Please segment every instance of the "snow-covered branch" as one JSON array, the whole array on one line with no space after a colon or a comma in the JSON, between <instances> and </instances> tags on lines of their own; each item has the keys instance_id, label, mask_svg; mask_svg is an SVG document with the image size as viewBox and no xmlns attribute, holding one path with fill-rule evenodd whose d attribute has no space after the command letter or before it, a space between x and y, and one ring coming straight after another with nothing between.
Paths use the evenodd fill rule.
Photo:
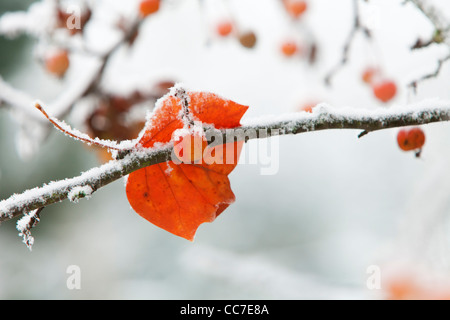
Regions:
<instances>
[{"instance_id":1,"label":"snow-covered branch","mask_svg":"<svg viewBox=\"0 0 450 320\"><path fill-rule=\"evenodd\" d=\"M225 141L229 141L230 136L237 140L246 141L251 139L264 138L276 135L296 134L306 132L331 129L353 129L362 131L361 136L369 132L391 128L415 125L419 125L450 120L450 101L431 100L414 105L392 107L372 110L349 108L334 108L325 104L319 104L314 108L312 113L303 112L293 113L277 116L269 116L246 120L241 127L217 131L216 129L207 129L223 135ZM6 221L45 206L68 199L72 201L91 196L96 190L133 172L144 167L171 160L173 146L171 142L165 145L150 149L131 149L121 158L109 162L99 167L94 168L74 178L52 182L46 185L25 191L21 194L14 194L10 198L0 201L0 221Z\"/></svg>"},{"instance_id":2,"label":"snow-covered branch","mask_svg":"<svg viewBox=\"0 0 450 320\"><path fill-rule=\"evenodd\" d=\"M424 75L420 78L413 81L408 84L408 87L412 88L415 90L417 89L417 85L421 82L430 79L438 77L444 64L448 61L450 61L450 54L449 54L443 58L438 60L437 63L436 69L428 74Z\"/></svg>"},{"instance_id":3,"label":"snow-covered branch","mask_svg":"<svg viewBox=\"0 0 450 320\"><path fill-rule=\"evenodd\" d=\"M140 151L136 151L118 160L113 160L99 167L94 168L74 178L52 182L44 186L28 190L20 194L16 194L7 199L0 202L0 221L8 220L22 214L53 203L68 199L75 201L81 198L87 197L100 188L136 170L146 166L167 161L170 157L172 149L172 145L168 145L163 148ZM88 186L88 188L79 189Z\"/></svg>"},{"instance_id":4,"label":"snow-covered branch","mask_svg":"<svg viewBox=\"0 0 450 320\"><path fill-rule=\"evenodd\" d=\"M358 135L361 136L370 132L379 130L400 127L425 124L450 120L450 101L444 101L436 99L405 106L394 106L390 108L378 108L373 110L350 108L352 107L338 108L334 108L325 104L320 104L315 107L312 114L302 112L298 113L282 115L277 117L271 116L261 118L248 121L242 127L243 130L262 130L267 129L270 137L270 131L279 131L279 134L295 134L312 131L316 131L330 129L358 129L363 131Z\"/></svg>"}]
</instances>

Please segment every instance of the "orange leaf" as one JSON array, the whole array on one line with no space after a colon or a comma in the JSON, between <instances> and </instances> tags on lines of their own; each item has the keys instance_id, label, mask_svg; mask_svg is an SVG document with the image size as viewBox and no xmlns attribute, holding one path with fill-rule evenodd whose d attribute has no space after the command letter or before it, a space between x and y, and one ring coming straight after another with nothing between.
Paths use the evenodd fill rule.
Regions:
<instances>
[{"instance_id":1,"label":"orange leaf","mask_svg":"<svg viewBox=\"0 0 450 320\"><path fill-rule=\"evenodd\" d=\"M127 180L126 191L128 199L132 207L137 213L150 222L176 235L192 241L199 225L205 222L211 222L233 202L235 198L230 186L228 175L235 167L238 161L243 142L233 142L206 148L207 158L217 160L212 163L206 160L198 164L176 163L172 161L153 165L136 171L130 174ZM189 92L189 110L194 119L205 124L211 124L218 128L231 128L240 126L240 119L249 107L224 99L214 94L202 92ZM158 102L157 106L151 116L138 143L146 148L151 148L157 143L166 143L170 141L175 130L183 128L183 122L180 118L181 106L181 100L169 94Z\"/></svg>"}]
</instances>

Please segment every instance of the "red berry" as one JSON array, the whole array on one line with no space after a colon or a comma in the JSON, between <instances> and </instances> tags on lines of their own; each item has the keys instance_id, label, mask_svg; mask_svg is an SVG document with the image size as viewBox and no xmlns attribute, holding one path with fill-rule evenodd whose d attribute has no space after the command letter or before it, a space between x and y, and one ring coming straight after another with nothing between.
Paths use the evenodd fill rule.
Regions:
<instances>
[{"instance_id":1,"label":"red berry","mask_svg":"<svg viewBox=\"0 0 450 320\"><path fill-rule=\"evenodd\" d=\"M306 1L298 0L285 0L284 3L285 7L287 11L291 16L295 18L299 18L307 9L307 5Z\"/></svg>"},{"instance_id":2,"label":"red berry","mask_svg":"<svg viewBox=\"0 0 450 320\"><path fill-rule=\"evenodd\" d=\"M147 17L147 16L156 12L159 10L160 2L160 0L143 0L140 2L139 9L140 15L143 17Z\"/></svg>"},{"instance_id":3,"label":"red berry","mask_svg":"<svg viewBox=\"0 0 450 320\"><path fill-rule=\"evenodd\" d=\"M66 72L70 64L68 52L65 50L60 50L48 56L45 60L45 66L48 72L49 72L59 77L63 77Z\"/></svg>"},{"instance_id":4,"label":"red berry","mask_svg":"<svg viewBox=\"0 0 450 320\"><path fill-rule=\"evenodd\" d=\"M418 127L415 127L410 129L402 129L398 132L397 137L397 141L400 148L404 151L418 150L422 148L425 142L425 135L422 129Z\"/></svg>"},{"instance_id":5,"label":"red berry","mask_svg":"<svg viewBox=\"0 0 450 320\"><path fill-rule=\"evenodd\" d=\"M378 99L385 103L392 99L396 94L397 89L396 85L393 81L387 80L372 85L373 93L377 99Z\"/></svg>"},{"instance_id":6,"label":"red berry","mask_svg":"<svg viewBox=\"0 0 450 320\"><path fill-rule=\"evenodd\" d=\"M233 28L233 26L231 22L227 21L222 21L224 22L219 23L216 28L218 34L223 37L227 36L232 32Z\"/></svg>"},{"instance_id":7,"label":"red berry","mask_svg":"<svg viewBox=\"0 0 450 320\"><path fill-rule=\"evenodd\" d=\"M298 46L292 41L288 41L281 44L281 51L283 54L284 55L288 57L292 56L296 53L298 52Z\"/></svg>"}]
</instances>

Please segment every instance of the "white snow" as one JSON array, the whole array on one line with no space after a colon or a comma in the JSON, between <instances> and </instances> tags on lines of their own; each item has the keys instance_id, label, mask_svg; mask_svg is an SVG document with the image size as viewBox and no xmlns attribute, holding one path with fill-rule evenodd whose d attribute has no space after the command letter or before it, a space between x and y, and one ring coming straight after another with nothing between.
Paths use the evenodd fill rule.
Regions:
<instances>
[{"instance_id":1,"label":"white snow","mask_svg":"<svg viewBox=\"0 0 450 320\"><path fill-rule=\"evenodd\" d=\"M74 129L64 121L63 121L49 115L50 120L57 124L56 128L65 134L70 137L88 144L88 145L95 144L107 148L114 149L118 149L118 143L115 141L99 139L98 137L92 138L85 133L83 133L76 129Z\"/></svg>"}]
</instances>

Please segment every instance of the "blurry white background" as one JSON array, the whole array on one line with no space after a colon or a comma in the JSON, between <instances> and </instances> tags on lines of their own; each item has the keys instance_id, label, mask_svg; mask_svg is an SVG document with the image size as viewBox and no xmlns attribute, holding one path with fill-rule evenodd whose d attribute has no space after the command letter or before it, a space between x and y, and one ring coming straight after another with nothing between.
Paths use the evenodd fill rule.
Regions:
<instances>
[{"instance_id":1,"label":"blurry white background","mask_svg":"<svg viewBox=\"0 0 450 320\"><path fill-rule=\"evenodd\" d=\"M154 226L133 212L127 201L123 183L119 181L99 190L90 199L53 205L43 210L40 223L32 232L36 241L30 253L19 237L13 220L0 225L0 299L238 299L374 299L386 297L387 289L369 290L366 285L368 266L380 266L382 280L400 263L399 273L421 266L427 274L445 275L449 271L450 155L450 127L448 122L424 126L427 141L420 159L399 149L395 141L396 129L379 131L358 139L358 131L333 130L281 137L278 154L279 170L275 175L260 175L260 166L242 163L229 176L237 200L213 223L200 226L193 244ZM113 67L107 70L105 87L112 92L122 92L166 76L181 82L193 90L211 91L250 107L242 121L263 115L296 112L303 103L310 101L326 102L336 107L350 106L369 109L416 102L429 98L450 99L450 69L446 64L437 78L421 83L415 96L405 88L409 82L435 69L438 59L446 55L447 47L435 45L413 52L409 48L420 37L426 38L433 32L432 26L417 9L398 0L373 0L362 4L364 18L373 23L373 45L359 34L352 45L348 62L333 78L331 87L324 87L323 77L341 58L343 45L352 26L352 1L308 0L309 8L299 25L293 24L277 0L205 0L203 11L196 0L174 1L164 1L158 13L148 18L132 49L120 52ZM0 111L0 198L50 181L74 176L99 164L96 155L81 144L55 131L38 148L37 153L27 160L18 156L15 137L18 124L6 108ZM32 41L2 39L0 51L15 61L1 76L40 101L52 101L82 70L83 58L75 56L67 78L62 81L50 77L34 59ZM394 101L383 106L360 80L362 69L374 61L380 63L398 85L399 91ZM301 35L305 25L314 35L318 45L317 63L311 66L302 59L287 59L279 53L279 43L289 34ZM252 29L257 35L257 43L254 49L243 48L236 39L220 39L212 33L215 20L228 13L223 2L228 2L234 16L243 28ZM107 18L118 11L129 12L137 7L137 1L96 1ZM69 290L66 285L69 265L78 265L81 271L81 290ZM101 26L92 26L93 44L106 37ZM23 41L20 48L8 56L7 50L13 50L8 41ZM435 2L450 17L450 4ZM9 62L2 61L3 71Z\"/></svg>"}]
</instances>

